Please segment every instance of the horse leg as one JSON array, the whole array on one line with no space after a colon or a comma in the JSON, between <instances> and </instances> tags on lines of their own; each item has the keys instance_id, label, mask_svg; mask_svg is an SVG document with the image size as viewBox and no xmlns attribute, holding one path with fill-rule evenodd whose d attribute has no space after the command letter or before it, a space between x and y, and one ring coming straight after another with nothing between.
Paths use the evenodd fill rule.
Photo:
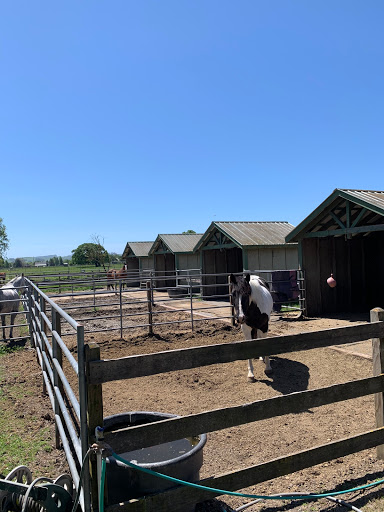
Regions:
<instances>
[{"instance_id":1,"label":"horse leg","mask_svg":"<svg viewBox=\"0 0 384 512\"><path fill-rule=\"evenodd\" d=\"M259 358L263 360L265 364L265 368L264 373L267 375L271 374L273 371L271 367L270 360L269 356L265 356L263 357ZM262 331L258 330L257 331L257 338L265 338L267 337L267 333L263 333Z\"/></svg>"},{"instance_id":2,"label":"horse leg","mask_svg":"<svg viewBox=\"0 0 384 512\"><path fill-rule=\"evenodd\" d=\"M254 372L252 359L248 359L248 374L247 376L248 382L255 382ZM246 340L252 340L252 328L245 324L242 324L241 326L243 334Z\"/></svg>"},{"instance_id":3,"label":"horse leg","mask_svg":"<svg viewBox=\"0 0 384 512\"><path fill-rule=\"evenodd\" d=\"M11 340L13 337L13 327L17 313L15 312L10 314L10 332L9 336Z\"/></svg>"}]
</instances>

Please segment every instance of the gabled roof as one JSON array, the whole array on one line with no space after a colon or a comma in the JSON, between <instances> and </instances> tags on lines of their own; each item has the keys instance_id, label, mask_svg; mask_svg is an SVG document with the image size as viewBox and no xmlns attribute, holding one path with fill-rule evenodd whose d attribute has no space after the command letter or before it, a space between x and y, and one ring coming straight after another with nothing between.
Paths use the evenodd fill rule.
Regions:
<instances>
[{"instance_id":1,"label":"gabled roof","mask_svg":"<svg viewBox=\"0 0 384 512\"><path fill-rule=\"evenodd\" d=\"M246 247L263 246L261 247L286 245L285 238L288 233L295 227L287 222L272 221L258 222L242 222L238 221L232 222L219 222L213 221L207 230L195 247L195 251L200 249L204 245L208 243L212 235L217 231L221 233L236 245L240 247Z\"/></svg>"},{"instance_id":2,"label":"gabled roof","mask_svg":"<svg viewBox=\"0 0 384 512\"><path fill-rule=\"evenodd\" d=\"M172 253L192 253L194 248L196 244L201 238L202 234L159 234L156 239L151 248L149 252L150 255L155 253L162 244L168 250Z\"/></svg>"},{"instance_id":3,"label":"gabled roof","mask_svg":"<svg viewBox=\"0 0 384 512\"><path fill-rule=\"evenodd\" d=\"M341 236L347 234L351 236L374 230L373 226L384 223L384 191L357 190L351 189L335 189L329 197L324 201L308 216L295 228L286 237L287 242L296 242L305 236L308 237L333 236Z\"/></svg>"},{"instance_id":4,"label":"gabled roof","mask_svg":"<svg viewBox=\"0 0 384 512\"><path fill-rule=\"evenodd\" d=\"M124 251L122 257L126 258L130 256L139 257L148 257L149 255L149 251L153 244L153 242L149 242L143 241L145 242L129 242L127 243Z\"/></svg>"}]
</instances>

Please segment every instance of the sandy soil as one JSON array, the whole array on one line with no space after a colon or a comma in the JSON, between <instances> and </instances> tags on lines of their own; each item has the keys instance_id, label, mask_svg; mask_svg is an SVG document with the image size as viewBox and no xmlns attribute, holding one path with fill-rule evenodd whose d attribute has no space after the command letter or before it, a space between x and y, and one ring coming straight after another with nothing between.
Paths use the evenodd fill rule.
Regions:
<instances>
[{"instance_id":1,"label":"sandy soil","mask_svg":"<svg viewBox=\"0 0 384 512\"><path fill-rule=\"evenodd\" d=\"M372 363L367 359L327 348L287 354L271 358L273 373L269 378L264 373L264 364L255 360L255 383L247 383L247 363L243 361L183 371L177 371L150 377L108 383L103 386L104 416L121 412L140 410L165 412L184 415L222 407L237 405L274 396L348 381L372 375ZM208 434L208 441L204 450L204 463L200 473L201 479L249 466L281 456L374 428L374 412L373 397L365 397L344 403L324 407ZM119 331L86 335L88 340L96 341L100 345L102 358L110 358L194 346L228 342L242 339L240 329L221 322L202 321L192 333L188 324L158 326L151 337L144 329L125 332L122 340ZM383 462L377 460L375 449L362 452L249 488L245 491L260 494L268 493L321 491L338 488L348 488L383 476ZM21 380L33 392L20 407L40 411L40 420L29 427L38 429L42 422L50 424L52 433L54 428L49 400L41 395L41 383L33 351L26 350L6 356L6 374L1 386L11 386ZM335 327L369 320L358 317L296 320L291 317L274 316L271 322L270 335L281 335ZM259 504L248 510L330 510L335 506L325 500L303 504L274 502ZM249 501L239 498L223 497L197 507L198 511L233 510ZM58 476L66 467L63 451L53 450L51 454L43 453L38 464L39 474L54 461ZM374 489L356 497L348 495L344 498L361 507L367 499L380 495ZM71 338L67 337L68 345L75 351ZM173 313L174 317L182 318L183 313ZM77 317L89 314L80 310ZM107 322L100 320L100 329Z\"/></svg>"}]
</instances>

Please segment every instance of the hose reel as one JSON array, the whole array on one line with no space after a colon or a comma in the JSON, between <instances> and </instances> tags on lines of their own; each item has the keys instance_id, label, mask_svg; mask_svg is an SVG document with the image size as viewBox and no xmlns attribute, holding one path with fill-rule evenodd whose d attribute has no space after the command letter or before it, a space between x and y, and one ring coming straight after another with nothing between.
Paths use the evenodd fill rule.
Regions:
<instances>
[{"instance_id":1,"label":"hose reel","mask_svg":"<svg viewBox=\"0 0 384 512\"><path fill-rule=\"evenodd\" d=\"M0 512L68 512L73 502L74 492L73 482L70 476L65 474L61 475L55 480L43 477L37 478L33 481L31 471L25 466L18 466L11 471L4 479L0 479Z\"/></svg>"}]
</instances>

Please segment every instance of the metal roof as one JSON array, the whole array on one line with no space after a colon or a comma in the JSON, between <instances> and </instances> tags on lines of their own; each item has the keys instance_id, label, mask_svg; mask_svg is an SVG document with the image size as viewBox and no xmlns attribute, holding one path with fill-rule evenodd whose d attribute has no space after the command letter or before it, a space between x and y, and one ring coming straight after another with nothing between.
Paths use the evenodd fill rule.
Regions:
<instances>
[{"instance_id":1,"label":"metal roof","mask_svg":"<svg viewBox=\"0 0 384 512\"><path fill-rule=\"evenodd\" d=\"M127 257L130 251L134 256L139 257L148 257L149 255L149 251L153 244L153 240L152 242L148 242L144 241L145 242L129 242L127 243L123 254L123 258Z\"/></svg>"},{"instance_id":2,"label":"metal roof","mask_svg":"<svg viewBox=\"0 0 384 512\"><path fill-rule=\"evenodd\" d=\"M172 253L192 253L195 246L201 238L203 234L159 234L154 242L150 251L150 254L153 254L160 243L163 242L168 248Z\"/></svg>"},{"instance_id":3,"label":"metal roof","mask_svg":"<svg viewBox=\"0 0 384 512\"><path fill-rule=\"evenodd\" d=\"M336 189L320 205L286 236L286 241L291 242L300 240L304 236L317 236L316 233L322 236L332 236L334 231L342 235L347 232L352 235L356 235L363 232L363 226L369 226L384 223L384 191L361 190L355 189Z\"/></svg>"},{"instance_id":4,"label":"metal roof","mask_svg":"<svg viewBox=\"0 0 384 512\"><path fill-rule=\"evenodd\" d=\"M199 249L209 238L210 235L216 228L222 232L235 243L239 246L243 247L260 246L269 246L286 245L285 238L288 233L295 227L289 223L284 221L244 222L239 221L229 222L220 222L214 221L210 226L200 241L195 248L195 250Z\"/></svg>"}]
</instances>

